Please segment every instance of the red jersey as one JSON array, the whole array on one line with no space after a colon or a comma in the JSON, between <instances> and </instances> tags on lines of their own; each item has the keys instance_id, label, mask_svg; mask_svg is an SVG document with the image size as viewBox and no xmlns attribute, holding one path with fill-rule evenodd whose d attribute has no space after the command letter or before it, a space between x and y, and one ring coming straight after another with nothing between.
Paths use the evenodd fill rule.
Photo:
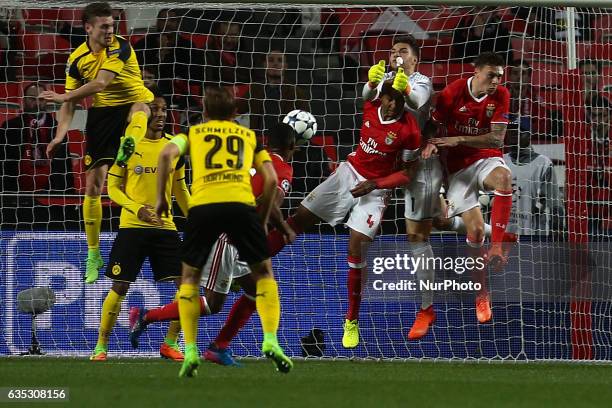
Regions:
<instances>
[{"instance_id":1,"label":"red jersey","mask_svg":"<svg viewBox=\"0 0 612 408\"><path fill-rule=\"evenodd\" d=\"M285 195L291 191L291 187L293 174L293 169L291 165L284 161L282 157L275 153L269 152L272 159L272 163L278 177L278 187L282 190ZM251 179L251 183L254 195L257 199L263 192L263 177L255 172Z\"/></svg>"},{"instance_id":2,"label":"red jersey","mask_svg":"<svg viewBox=\"0 0 612 408\"><path fill-rule=\"evenodd\" d=\"M438 97L432 118L438 122L446 125L447 136L479 136L490 132L492 123L508 124L510 96L509 91L501 84L493 95L488 95L478 98L472 94L470 86L473 77L466 79L460 79L453 82L443 89ZM491 157L502 157L502 150L494 148L476 148L463 145L447 148L446 164L450 174L465 168L481 159Z\"/></svg>"},{"instance_id":3,"label":"red jersey","mask_svg":"<svg viewBox=\"0 0 612 408\"><path fill-rule=\"evenodd\" d=\"M394 172L399 158L408 161L416 159L421 143L421 135L419 127L412 114L404 111L399 119L383 120L380 111L381 100L366 101L363 110L363 122L360 133L360 140L356 151L350 154L347 160L362 177L369 179L386 176Z\"/></svg>"}]
</instances>

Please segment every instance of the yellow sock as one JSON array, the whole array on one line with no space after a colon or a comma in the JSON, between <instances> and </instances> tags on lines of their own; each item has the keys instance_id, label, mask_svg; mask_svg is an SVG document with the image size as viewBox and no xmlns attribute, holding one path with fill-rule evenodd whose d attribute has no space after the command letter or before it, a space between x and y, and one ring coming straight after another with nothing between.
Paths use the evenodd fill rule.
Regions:
<instances>
[{"instance_id":1,"label":"yellow sock","mask_svg":"<svg viewBox=\"0 0 612 408\"><path fill-rule=\"evenodd\" d=\"M91 251L99 248L99 239L102 217L102 213L101 196L87 196L86 194L83 204L83 215L88 247Z\"/></svg>"},{"instance_id":2,"label":"yellow sock","mask_svg":"<svg viewBox=\"0 0 612 408\"><path fill-rule=\"evenodd\" d=\"M132 114L131 119L127 127L125 132L125 136L131 136L136 144L145 136L147 128L148 118L145 112L141 111L138 111Z\"/></svg>"},{"instance_id":3,"label":"yellow sock","mask_svg":"<svg viewBox=\"0 0 612 408\"><path fill-rule=\"evenodd\" d=\"M170 322L167 333L164 340L166 343L171 345L176 343L179 334L181 329L180 320L174 320ZM178 289L175 295L174 300L178 301L179 297L179 293Z\"/></svg>"},{"instance_id":4,"label":"yellow sock","mask_svg":"<svg viewBox=\"0 0 612 408\"><path fill-rule=\"evenodd\" d=\"M126 296L121 296L111 289L107 295L103 303L99 331L97 346L102 346L107 347L109 336L115 324L121 308L121 303Z\"/></svg>"},{"instance_id":5,"label":"yellow sock","mask_svg":"<svg viewBox=\"0 0 612 408\"><path fill-rule=\"evenodd\" d=\"M274 278L265 278L257 280L256 293L256 308L260 318L264 334L271 334L276 335L278 329L280 317L280 304L277 283Z\"/></svg>"},{"instance_id":6,"label":"yellow sock","mask_svg":"<svg viewBox=\"0 0 612 408\"><path fill-rule=\"evenodd\" d=\"M179 308L180 324L183 330L185 342L186 345L195 345L196 343L198 326L198 321L200 314L199 287L198 285L188 284L180 284L178 304Z\"/></svg>"}]
</instances>

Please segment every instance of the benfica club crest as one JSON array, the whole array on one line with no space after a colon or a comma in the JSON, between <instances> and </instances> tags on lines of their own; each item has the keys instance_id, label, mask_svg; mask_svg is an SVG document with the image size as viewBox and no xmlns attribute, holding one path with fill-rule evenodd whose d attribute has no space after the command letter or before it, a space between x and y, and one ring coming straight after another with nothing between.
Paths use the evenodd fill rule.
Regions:
<instances>
[{"instance_id":1,"label":"benfica club crest","mask_svg":"<svg viewBox=\"0 0 612 408\"><path fill-rule=\"evenodd\" d=\"M385 143L388 145L390 145L393 143L397 136L394 132L388 132L385 139Z\"/></svg>"},{"instance_id":2,"label":"benfica club crest","mask_svg":"<svg viewBox=\"0 0 612 408\"><path fill-rule=\"evenodd\" d=\"M487 104L486 109L486 114L488 118L492 118L493 114L495 110L495 104Z\"/></svg>"}]
</instances>

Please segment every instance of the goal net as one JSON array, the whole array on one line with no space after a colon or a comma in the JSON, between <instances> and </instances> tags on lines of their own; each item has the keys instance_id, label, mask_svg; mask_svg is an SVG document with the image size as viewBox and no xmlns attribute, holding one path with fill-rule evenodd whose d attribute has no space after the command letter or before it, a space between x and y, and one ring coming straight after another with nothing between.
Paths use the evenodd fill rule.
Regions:
<instances>
[{"instance_id":1,"label":"goal net","mask_svg":"<svg viewBox=\"0 0 612 408\"><path fill-rule=\"evenodd\" d=\"M393 191L380 234L369 251L368 282L364 284L360 320L361 344L353 350L343 349L341 340L347 301L347 262L348 228L320 225L299 238L272 260L281 292L282 312L279 340L289 355L335 358L495 360L577 360L612 361L612 288L609 238L612 230L610 149L612 72L612 18L607 9L560 7L387 6L178 3L168 2L163 9L146 2L114 2L117 33L126 37L136 51L146 81L157 83L169 102L167 131L174 134L201 120L203 88L207 83L230 87L240 102L238 121L261 133L293 109L309 110L316 118L319 130L313 139L293 156L294 185L283 206L288 214L356 148L361 125L362 89L370 66L384 59L388 66L394 35L411 34L420 46L419 72L431 78L435 97L448 83L474 74L473 59L482 51L496 51L509 63L502 81L512 95L505 157L514 174L514 207L510 227L521 239L510 251L509 263L502 272L489 271L493 319L484 325L476 321L473 291L452 288L436 291L433 304L438 318L428 334L416 342L405 338L420 307L420 291L378 291L373 284L372 259L406 251L403 190ZM83 283L86 246L81 205L85 191L84 130L90 100L80 102L66 140L53 160L46 159L45 150L54 133L58 105L37 103L33 96L43 88L63 92L68 54L86 38L80 19L84 2L46 1L26 3L0 0L0 208L0 323L0 355L17 354L30 346L32 318L17 309L16 296L29 287L50 287L56 294L55 306L35 319L41 348L52 355L87 355L95 346L102 302L112 283L103 276L92 286ZM136 352L128 342L128 311L130 306L156 307L172 301L175 290L172 284L155 284L147 262L140 277L131 287L110 340L110 356L156 355L167 325L151 325ZM262 331L255 315L230 346L236 356L258 356ZM466 240L459 232L433 230L431 240L435 257L456 257ZM103 194L102 253L106 262L119 222L120 209ZM204 348L217 334L236 295L230 294L221 314L200 319L199 345ZM455 270L435 270L437 282L466 280ZM320 353L307 346L315 329L323 336ZM491 197L482 192L480 201L485 220L489 219Z\"/></svg>"}]
</instances>

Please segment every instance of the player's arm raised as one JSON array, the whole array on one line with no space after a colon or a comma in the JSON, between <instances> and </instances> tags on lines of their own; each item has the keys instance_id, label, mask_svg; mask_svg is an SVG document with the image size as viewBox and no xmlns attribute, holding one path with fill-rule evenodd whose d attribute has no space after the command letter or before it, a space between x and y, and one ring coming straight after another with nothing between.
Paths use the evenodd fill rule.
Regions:
<instances>
[{"instance_id":1,"label":"player's arm raised","mask_svg":"<svg viewBox=\"0 0 612 408\"><path fill-rule=\"evenodd\" d=\"M432 85L431 81L428 77L419 74L411 87L409 84L404 92L406 104L413 109L418 110L427 103L430 99L432 92Z\"/></svg>"},{"instance_id":2,"label":"player's arm raised","mask_svg":"<svg viewBox=\"0 0 612 408\"><path fill-rule=\"evenodd\" d=\"M187 136L183 134L179 134L172 139L164 148L160 153L158 160L157 193L157 198L155 210L156 214L161 217L163 215L168 216L169 212L169 204L166 199L166 183L170 173L172 164L175 159L184 154L187 150L189 145Z\"/></svg>"},{"instance_id":3,"label":"player's arm raised","mask_svg":"<svg viewBox=\"0 0 612 408\"><path fill-rule=\"evenodd\" d=\"M43 91L38 97L50 102L60 103L71 102L75 103L82 99L102 91L107 87L117 74L107 70L101 69L98 74L95 80L89 82L72 91L66 93L60 94L53 91Z\"/></svg>"},{"instance_id":4,"label":"player's arm raised","mask_svg":"<svg viewBox=\"0 0 612 408\"><path fill-rule=\"evenodd\" d=\"M385 66L385 61L381 60L375 65L370 68L368 72L368 82L364 86L362 93L363 100L373 100L377 99L379 93L377 87L379 83L383 80L386 69Z\"/></svg>"}]
</instances>

